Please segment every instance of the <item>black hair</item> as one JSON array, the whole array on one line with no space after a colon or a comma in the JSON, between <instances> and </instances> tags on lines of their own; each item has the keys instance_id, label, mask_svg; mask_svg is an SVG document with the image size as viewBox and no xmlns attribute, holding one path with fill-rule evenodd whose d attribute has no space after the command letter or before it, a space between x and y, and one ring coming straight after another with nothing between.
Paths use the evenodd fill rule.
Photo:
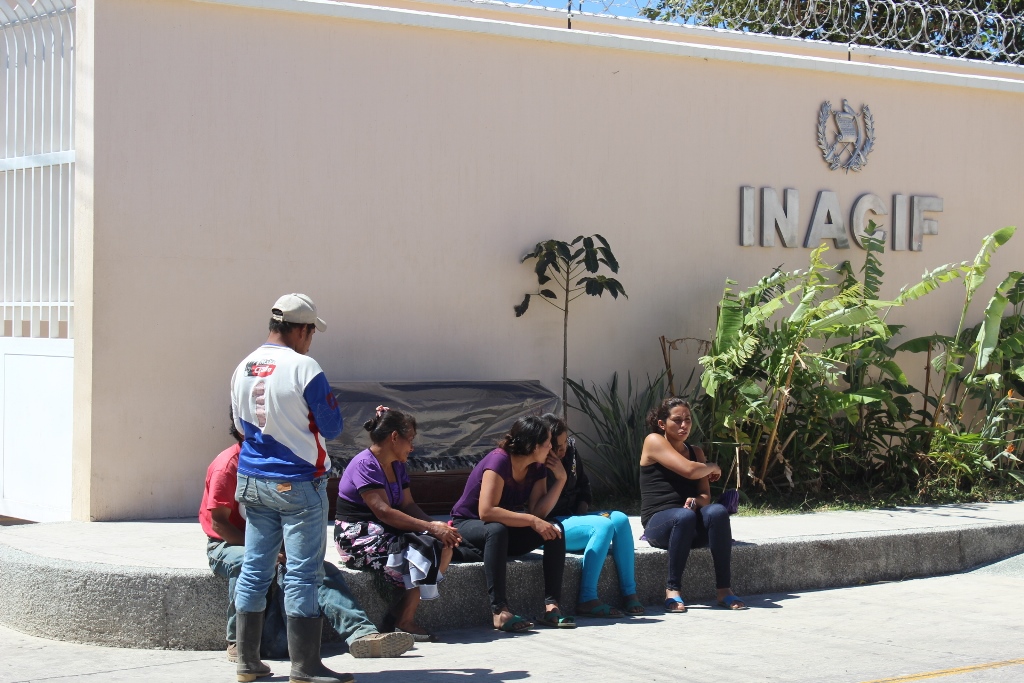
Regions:
<instances>
[{"instance_id":1,"label":"black hair","mask_svg":"<svg viewBox=\"0 0 1024 683\"><path fill-rule=\"evenodd\" d=\"M235 425L234 418L233 408L229 407L229 434L235 439L238 444L241 444L244 440L244 436L240 433L238 431Z\"/></svg>"},{"instance_id":2,"label":"black hair","mask_svg":"<svg viewBox=\"0 0 1024 683\"><path fill-rule=\"evenodd\" d=\"M551 431L546 420L536 416L519 417L500 443L500 447L511 455L516 456L530 455L541 444L550 438Z\"/></svg>"},{"instance_id":3,"label":"black hair","mask_svg":"<svg viewBox=\"0 0 1024 683\"><path fill-rule=\"evenodd\" d=\"M552 440L567 432L567 426L564 420L554 413L546 413L540 417L546 421L550 431L550 435Z\"/></svg>"},{"instance_id":4,"label":"black hair","mask_svg":"<svg viewBox=\"0 0 1024 683\"><path fill-rule=\"evenodd\" d=\"M397 410L387 409L378 414L363 424L364 430L370 433L371 440L375 445L384 441L395 431L403 438L409 438L412 433L416 431L417 427L415 417Z\"/></svg>"},{"instance_id":5,"label":"black hair","mask_svg":"<svg viewBox=\"0 0 1024 683\"><path fill-rule=\"evenodd\" d=\"M278 320L276 320L272 317L269 322L269 331L284 336L291 332L293 329L302 328L315 328L315 324L312 323L308 324L287 322Z\"/></svg>"},{"instance_id":6,"label":"black hair","mask_svg":"<svg viewBox=\"0 0 1024 683\"><path fill-rule=\"evenodd\" d=\"M689 402L681 398L675 397L665 399L657 408L650 411L647 417L647 426L650 433L664 434L664 430L658 425L658 421L666 421L673 409L682 406L693 413Z\"/></svg>"}]
</instances>

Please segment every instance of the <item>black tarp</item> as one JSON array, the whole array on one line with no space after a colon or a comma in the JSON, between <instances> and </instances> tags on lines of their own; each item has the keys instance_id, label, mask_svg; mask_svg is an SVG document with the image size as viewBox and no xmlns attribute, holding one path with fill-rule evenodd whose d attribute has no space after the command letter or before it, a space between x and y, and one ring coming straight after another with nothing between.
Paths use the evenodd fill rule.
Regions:
<instances>
[{"instance_id":1,"label":"black tarp","mask_svg":"<svg viewBox=\"0 0 1024 683\"><path fill-rule=\"evenodd\" d=\"M327 444L336 472L342 471L346 462L370 445L369 435L361 426L373 416L378 404L410 413L417 420L417 433L408 465L410 471L441 471L469 469L491 450L518 417L560 411L560 399L535 380L516 381L341 382L329 382L341 407L345 425L343 433Z\"/></svg>"}]
</instances>

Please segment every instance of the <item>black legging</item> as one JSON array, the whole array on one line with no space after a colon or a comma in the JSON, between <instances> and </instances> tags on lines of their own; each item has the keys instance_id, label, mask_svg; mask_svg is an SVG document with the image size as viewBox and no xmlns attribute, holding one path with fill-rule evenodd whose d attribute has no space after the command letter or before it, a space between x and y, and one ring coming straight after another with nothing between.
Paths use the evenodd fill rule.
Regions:
<instances>
[{"instance_id":1,"label":"black legging","mask_svg":"<svg viewBox=\"0 0 1024 683\"><path fill-rule=\"evenodd\" d=\"M454 524L464 540L459 549L462 561L483 561L486 581L493 614L497 614L508 608L506 593L507 557L525 554L543 545L543 569L545 589L545 604L558 604L560 600L565 560L565 544L564 537L546 541L530 527L509 527L497 522L486 523L477 519L455 519Z\"/></svg>"},{"instance_id":2,"label":"black legging","mask_svg":"<svg viewBox=\"0 0 1024 683\"><path fill-rule=\"evenodd\" d=\"M700 508L697 512L683 507L673 508L655 513L649 520L645 528L645 534L650 545L668 550L669 559L666 589L677 591L681 590L681 582L690 549L709 546L713 560L716 578L716 588L723 589L731 587L731 574L730 570L732 537L729 516L725 507L716 503Z\"/></svg>"}]
</instances>

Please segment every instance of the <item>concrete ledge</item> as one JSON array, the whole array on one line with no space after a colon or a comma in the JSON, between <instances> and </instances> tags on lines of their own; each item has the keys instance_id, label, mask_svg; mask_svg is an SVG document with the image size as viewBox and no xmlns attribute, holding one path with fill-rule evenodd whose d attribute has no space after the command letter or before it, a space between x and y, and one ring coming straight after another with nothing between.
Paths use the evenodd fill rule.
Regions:
<instances>
[{"instance_id":1,"label":"concrete ledge","mask_svg":"<svg viewBox=\"0 0 1024 683\"><path fill-rule=\"evenodd\" d=\"M223 645L226 582L199 568L138 567L56 558L16 549L0 533L0 623L30 634L60 640L120 647L182 649L220 649ZM739 595L800 591L955 572L1024 552L1024 521L952 520L935 526L780 538L764 537L754 542L737 542L733 552L733 587ZM442 598L420 605L419 620L431 630L489 626L490 620L482 564L453 565L441 587ZM540 554L509 562L509 596L517 610L529 615L540 611L543 597ZM636 554L637 591L645 604L661 605L667 561L666 552L641 545ZM687 601L708 601L715 596L710 552L701 548L692 552L683 581ZM379 622L391 597L371 573L345 571L349 586L372 620ZM574 609L580 574L580 557L571 554L567 559L562 603L570 612ZM621 604L614 565L609 557L599 585L600 598L612 604ZM789 526L801 520L782 520Z\"/></svg>"}]
</instances>

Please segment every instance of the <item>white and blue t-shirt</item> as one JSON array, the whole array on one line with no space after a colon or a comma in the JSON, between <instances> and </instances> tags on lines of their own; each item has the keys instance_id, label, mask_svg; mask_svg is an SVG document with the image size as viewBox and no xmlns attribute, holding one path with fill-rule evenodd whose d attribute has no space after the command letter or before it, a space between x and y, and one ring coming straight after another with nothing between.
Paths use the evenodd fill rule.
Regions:
<instances>
[{"instance_id":1,"label":"white and blue t-shirt","mask_svg":"<svg viewBox=\"0 0 1024 683\"><path fill-rule=\"evenodd\" d=\"M323 372L316 361L287 347L267 343L260 347L241 362L234 373L231 383L232 413L236 428L245 436L239 455L238 474L278 481L311 481L324 475L330 467L324 440L334 438L342 432L343 422L339 407Z\"/></svg>"}]
</instances>

